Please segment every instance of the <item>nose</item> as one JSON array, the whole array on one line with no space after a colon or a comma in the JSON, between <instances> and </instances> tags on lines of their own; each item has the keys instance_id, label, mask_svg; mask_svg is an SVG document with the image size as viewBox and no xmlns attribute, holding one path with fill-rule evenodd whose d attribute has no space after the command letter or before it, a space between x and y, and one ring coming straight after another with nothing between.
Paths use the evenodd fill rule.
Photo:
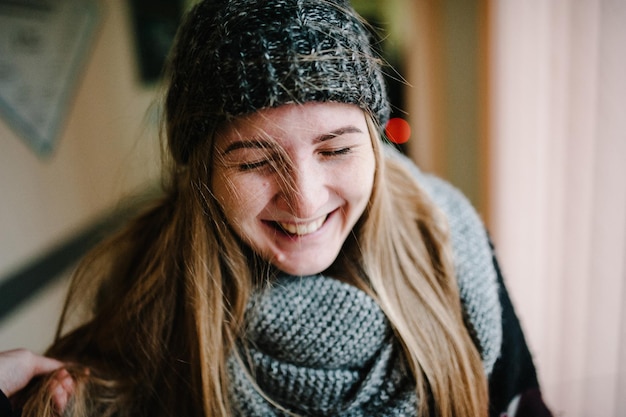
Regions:
<instances>
[{"instance_id":1,"label":"nose","mask_svg":"<svg viewBox=\"0 0 626 417\"><path fill-rule=\"evenodd\" d=\"M311 219L323 214L321 211L328 201L330 195L327 182L327 176L322 167L314 163L302 163L297 166L293 167L284 174L285 176L279 197L279 208L299 219Z\"/></svg>"}]
</instances>

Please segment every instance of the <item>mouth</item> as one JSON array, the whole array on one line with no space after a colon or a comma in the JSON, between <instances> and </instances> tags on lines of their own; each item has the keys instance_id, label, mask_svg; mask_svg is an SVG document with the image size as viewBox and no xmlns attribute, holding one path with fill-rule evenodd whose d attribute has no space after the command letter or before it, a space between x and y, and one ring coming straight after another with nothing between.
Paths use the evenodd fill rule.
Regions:
<instances>
[{"instance_id":1,"label":"mouth","mask_svg":"<svg viewBox=\"0 0 626 417\"><path fill-rule=\"evenodd\" d=\"M305 236L316 232L323 226L329 215L326 215L319 218L309 222L292 223L288 222L273 222L276 227L285 233L294 236Z\"/></svg>"}]
</instances>

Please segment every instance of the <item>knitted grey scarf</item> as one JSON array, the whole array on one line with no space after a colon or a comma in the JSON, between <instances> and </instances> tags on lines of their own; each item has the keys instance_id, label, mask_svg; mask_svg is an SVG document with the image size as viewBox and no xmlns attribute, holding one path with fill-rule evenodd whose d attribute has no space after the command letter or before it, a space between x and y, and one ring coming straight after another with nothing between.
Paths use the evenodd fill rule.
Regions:
<instances>
[{"instance_id":1,"label":"knitted grey scarf","mask_svg":"<svg viewBox=\"0 0 626 417\"><path fill-rule=\"evenodd\" d=\"M306 277L281 276L268 290L253 295L247 313L247 337L249 348L246 360L235 354L229 360L231 398L237 415L244 416L416 416L418 403L413 379L404 361L404 357L384 314L374 300L359 289L329 277L318 275ZM393 154L406 163L423 188L447 216L450 224L456 271L467 327L481 353L485 371L489 375L499 354L502 336L500 309L496 279L490 250L484 228L474 210L461 194L443 181L425 175L399 155Z\"/></svg>"}]
</instances>

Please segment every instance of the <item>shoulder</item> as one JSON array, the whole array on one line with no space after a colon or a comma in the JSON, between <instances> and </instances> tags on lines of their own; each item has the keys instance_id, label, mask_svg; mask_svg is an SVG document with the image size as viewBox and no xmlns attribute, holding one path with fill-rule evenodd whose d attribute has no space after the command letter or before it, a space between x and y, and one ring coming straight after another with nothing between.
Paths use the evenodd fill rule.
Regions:
<instances>
[{"instance_id":1,"label":"shoulder","mask_svg":"<svg viewBox=\"0 0 626 417\"><path fill-rule=\"evenodd\" d=\"M420 187L430 198L439 209L443 212L447 219L452 233L452 238L461 234L466 238L471 238L476 240L480 243L481 249L484 253L490 253L488 237L481 219L472 205L462 192L446 181L434 175L423 172L413 161L390 146L385 146L385 154L387 158L400 163L411 175L416 181Z\"/></svg>"},{"instance_id":2,"label":"shoulder","mask_svg":"<svg viewBox=\"0 0 626 417\"><path fill-rule=\"evenodd\" d=\"M449 225L454 261L461 299L467 318L467 324L481 353L486 371L489 375L491 415L541 416L546 417L552 416L542 399L531 354L526 343L521 326L509 298L499 266L486 229L479 216L467 198L456 188L444 180L423 172L408 158L392 148L386 149L387 157L401 163L438 208L444 213ZM500 412L508 407L517 411L508 415Z\"/></svg>"},{"instance_id":3,"label":"shoulder","mask_svg":"<svg viewBox=\"0 0 626 417\"><path fill-rule=\"evenodd\" d=\"M467 198L457 188L436 176L422 172L410 159L391 147L385 147L386 158L400 162L408 171L420 187L445 216L448 223L456 276L463 308L467 318L467 324L481 352L487 373L491 373L494 364L499 355L502 340L501 309L499 298L499 287L488 235L483 223L478 214Z\"/></svg>"}]
</instances>

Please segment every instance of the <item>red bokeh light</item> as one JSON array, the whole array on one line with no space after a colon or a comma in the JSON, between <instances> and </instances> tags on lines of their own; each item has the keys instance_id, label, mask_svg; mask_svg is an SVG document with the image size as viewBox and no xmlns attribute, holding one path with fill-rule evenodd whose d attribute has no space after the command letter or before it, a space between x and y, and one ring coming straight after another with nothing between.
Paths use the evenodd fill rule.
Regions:
<instances>
[{"instance_id":1,"label":"red bokeh light","mask_svg":"<svg viewBox=\"0 0 626 417\"><path fill-rule=\"evenodd\" d=\"M387 138L392 142L396 144L401 144L405 143L409 140L411 133L411 129L409 124L406 120L399 118L393 118L388 121L386 126L385 131Z\"/></svg>"}]
</instances>

